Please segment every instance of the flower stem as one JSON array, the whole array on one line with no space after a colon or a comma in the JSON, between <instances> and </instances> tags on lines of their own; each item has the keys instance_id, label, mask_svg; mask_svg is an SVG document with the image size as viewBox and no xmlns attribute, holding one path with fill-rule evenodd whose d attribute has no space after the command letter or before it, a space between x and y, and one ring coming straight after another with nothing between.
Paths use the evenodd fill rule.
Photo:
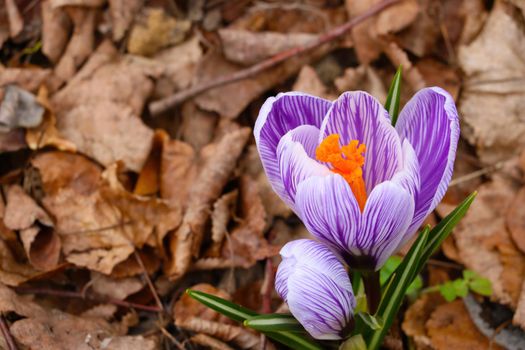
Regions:
<instances>
[{"instance_id":1,"label":"flower stem","mask_svg":"<svg viewBox=\"0 0 525 350\"><path fill-rule=\"evenodd\" d=\"M368 271L362 273L362 279L364 286L368 306L368 310L371 315L375 314L378 308L380 301L381 295L380 280L380 276L379 271Z\"/></svg>"}]
</instances>

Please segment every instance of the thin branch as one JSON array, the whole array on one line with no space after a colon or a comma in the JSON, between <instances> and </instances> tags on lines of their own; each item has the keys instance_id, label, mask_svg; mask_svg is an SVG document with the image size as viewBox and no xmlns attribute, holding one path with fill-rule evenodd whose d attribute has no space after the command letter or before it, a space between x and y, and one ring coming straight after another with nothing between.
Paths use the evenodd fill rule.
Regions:
<instances>
[{"instance_id":1,"label":"thin branch","mask_svg":"<svg viewBox=\"0 0 525 350\"><path fill-rule=\"evenodd\" d=\"M219 77L196 85L167 97L149 104L149 109L152 116L156 116L190 98L210 89L226 84L234 82L251 77L265 70L273 67L295 56L305 53L337 39L345 34L358 24L375 15L384 9L400 1L398 0L384 0L371 8L362 14L351 19L344 24L322 34L313 42L304 46L299 46L282 52L250 67L236 72L232 74Z\"/></svg>"},{"instance_id":2,"label":"thin branch","mask_svg":"<svg viewBox=\"0 0 525 350\"><path fill-rule=\"evenodd\" d=\"M165 311L164 307L156 290L151 280L143 262L140 256L136 250L134 250L134 256L137 262L140 266L145 279L153 295L155 300L158 307L161 311Z\"/></svg>"},{"instance_id":3,"label":"thin branch","mask_svg":"<svg viewBox=\"0 0 525 350\"><path fill-rule=\"evenodd\" d=\"M3 335L8 348L8 350L18 350L18 348L9 329L9 328L3 314L1 315L0 316L0 328Z\"/></svg>"},{"instance_id":4,"label":"thin branch","mask_svg":"<svg viewBox=\"0 0 525 350\"><path fill-rule=\"evenodd\" d=\"M59 297L72 298L95 301L96 302L113 304L118 306L151 312L162 312L162 309L156 306L144 305L113 298L97 296L89 294L85 295L83 292L69 291L60 290L45 288L18 287L14 289L20 293L43 295L55 296Z\"/></svg>"}]
</instances>

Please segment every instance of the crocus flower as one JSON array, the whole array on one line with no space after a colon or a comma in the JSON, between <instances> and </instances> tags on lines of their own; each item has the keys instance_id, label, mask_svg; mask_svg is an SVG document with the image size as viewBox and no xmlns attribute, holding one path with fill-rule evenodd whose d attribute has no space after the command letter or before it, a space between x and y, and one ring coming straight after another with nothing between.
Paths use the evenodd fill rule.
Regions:
<instances>
[{"instance_id":1,"label":"crocus flower","mask_svg":"<svg viewBox=\"0 0 525 350\"><path fill-rule=\"evenodd\" d=\"M343 339L351 329L353 311L356 305L350 280L342 263L326 245L312 240L302 239L285 244L280 253L283 259L279 266L276 277L276 290L287 303L290 311L294 316L314 338L326 340Z\"/></svg>"},{"instance_id":2,"label":"crocus flower","mask_svg":"<svg viewBox=\"0 0 525 350\"><path fill-rule=\"evenodd\" d=\"M254 130L255 139L265 171L274 190L297 214L315 237L328 244L352 267L365 270L376 270L414 234L427 216L441 200L451 178L459 134L459 125L456 107L450 95L440 87L422 89L411 99L400 113L396 126L392 126L389 114L375 98L364 92L346 92L333 102L303 93L292 92L270 97L261 108Z\"/></svg>"}]
</instances>

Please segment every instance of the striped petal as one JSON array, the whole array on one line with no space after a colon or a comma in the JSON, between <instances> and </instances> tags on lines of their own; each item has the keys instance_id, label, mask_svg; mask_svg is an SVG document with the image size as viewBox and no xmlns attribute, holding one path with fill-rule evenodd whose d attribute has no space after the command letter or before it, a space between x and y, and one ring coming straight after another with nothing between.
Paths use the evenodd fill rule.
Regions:
<instances>
[{"instance_id":1,"label":"striped petal","mask_svg":"<svg viewBox=\"0 0 525 350\"><path fill-rule=\"evenodd\" d=\"M270 182L273 188L288 204L292 202L283 185L278 164L277 153L277 147L282 137L288 132L302 125L312 125L319 128L323 119L331 105L331 102L321 98L302 93L294 92L289 92L268 98L261 109L254 128L254 136L263 166Z\"/></svg>"},{"instance_id":2,"label":"striped petal","mask_svg":"<svg viewBox=\"0 0 525 350\"><path fill-rule=\"evenodd\" d=\"M332 105L321 126L321 140L332 134L340 134L340 145L346 145L352 140L356 140L366 145L365 160L363 174L368 194L377 184L391 179L401 167L401 143L395 129L391 126L388 113L376 99L367 93L357 91L343 93Z\"/></svg>"},{"instance_id":3,"label":"striped petal","mask_svg":"<svg viewBox=\"0 0 525 350\"><path fill-rule=\"evenodd\" d=\"M348 330L355 306L355 300L349 278L342 264L330 250L323 244L310 240L299 240L288 243L281 251L283 261L279 266L276 278L276 287L278 292L288 304L290 311L312 336L317 339L334 340L343 338Z\"/></svg>"},{"instance_id":4,"label":"striped petal","mask_svg":"<svg viewBox=\"0 0 525 350\"><path fill-rule=\"evenodd\" d=\"M307 125L302 125L292 130L282 137L277 148L277 156L281 179L289 201L288 205L295 210L295 198L298 185L303 181L312 176L327 176L332 172L324 165L311 158L311 155L315 153L316 148L319 135L319 130L315 126Z\"/></svg>"},{"instance_id":5,"label":"striped petal","mask_svg":"<svg viewBox=\"0 0 525 350\"><path fill-rule=\"evenodd\" d=\"M387 181L375 187L370 195L366 203L359 229L359 233L356 240L352 244L354 249L359 251L358 255L373 259L374 270L379 269L387 259L391 255L395 252L405 233L411 222L414 211L414 201L409 192L399 185L391 181ZM348 262L352 267L352 261Z\"/></svg>"},{"instance_id":6,"label":"striped petal","mask_svg":"<svg viewBox=\"0 0 525 350\"><path fill-rule=\"evenodd\" d=\"M350 187L343 177L337 174L333 174L323 177L312 177L304 181L299 185L296 197L296 207L298 213L308 230L317 238L333 247L339 252L347 252L349 245L356 240L361 215L359 206Z\"/></svg>"},{"instance_id":7,"label":"striped petal","mask_svg":"<svg viewBox=\"0 0 525 350\"><path fill-rule=\"evenodd\" d=\"M414 148L420 167L420 188L415 197L415 213L414 218L408 230L409 234L414 233L420 226L428 214L433 211L445 194L452 175L460 129L457 111L452 97L444 90L440 88L434 87L421 90L409 101L400 114L396 127L401 139L407 139Z\"/></svg>"}]
</instances>

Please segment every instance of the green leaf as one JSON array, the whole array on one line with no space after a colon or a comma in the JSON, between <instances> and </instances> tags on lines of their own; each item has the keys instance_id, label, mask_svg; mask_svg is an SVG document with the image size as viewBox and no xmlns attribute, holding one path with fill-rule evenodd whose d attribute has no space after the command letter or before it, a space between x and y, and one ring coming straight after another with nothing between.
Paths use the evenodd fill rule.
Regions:
<instances>
[{"instance_id":1,"label":"green leaf","mask_svg":"<svg viewBox=\"0 0 525 350\"><path fill-rule=\"evenodd\" d=\"M385 104L385 108L389 113L391 117L391 122L393 126L395 126L398 118L400 102L401 86L402 67L401 64L398 68L390 86L389 90Z\"/></svg>"},{"instance_id":2,"label":"green leaf","mask_svg":"<svg viewBox=\"0 0 525 350\"><path fill-rule=\"evenodd\" d=\"M258 315L258 313L252 310L248 309L224 299L213 295L198 291L191 290L187 289L186 293L193 298L212 309L236 321L241 322L245 321L247 319Z\"/></svg>"},{"instance_id":3,"label":"green leaf","mask_svg":"<svg viewBox=\"0 0 525 350\"><path fill-rule=\"evenodd\" d=\"M465 215L476 196L478 192L474 192L465 199L448 215L437 225L430 231L429 240L419 262L417 271L420 272L428 260L434 253L448 236L457 224Z\"/></svg>"},{"instance_id":4,"label":"green leaf","mask_svg":"<svg viewBox=\"0 0 525 350\"><path fill-rule=\"evenodd\" d=\"M290 314L267 314L253 317L248 319L244 321L244 326L260 331L273 332L280 331L301 332L305 333L306 332L302 325Z\"/></svg>"},{"instance_id":5,"label":"green leaf","mask_svg":"<svg viewBox=\"0 0 525 350\"><path fill-rule=\"evenodd\" d=\"M376 315L382 318L384 325L381 329L374 331L369 343L369 349L374 350L379 348L385 335L390 327L398 311L403 300L408 287L418 273L417 269L419 260L426 245L429 235L429 229L427 226L419 235L410 250L394 273L390 286L384 293Z\"/></svg>"},{"instance_id":6,"label":"green leaf","mask_svg":"<svg viewBox=\"0 0 525 350\"><path fill-rule=\"evenodd\" d=\"M346 341L339 347L339 350L367 350L366 344L361 334L357 334Z\"/></svg>"},{"instance_id":7,"label":"green leaf","mask_svg":"<svg viewBox=\"0 0 525 350\"><path fill-rule=\"evenodd\" d=\"M243 322L248 319L258 316L260 315L256 312L216 296L202 292L187 289L186 293L193 298L214 310L238 322ZM277 332L263 332L266 336L291 348L297 350L322 350L323 348L314 341L296 333L285 331L281 331Z\"/></svg>"},{"instance_id":8,"label":"green leaf","mask_svg":"<svg viewBox=\"0 0 525 350\"><path fill-rule=\"evenodd\" d=\"M388 258L386 262L381 269L380 274L380 282L383 288L387 281L388 281L392 274L401 263L403 259L399 256L394 255ZM407 289L406 294L411 294L416 292L420 290L423 286L423 281L421 276L417 275L413 282L409 286Z\"/></svg>"},{"instance_id":9,"label":"green leaf","mask_svg":"<svg viewBox=\"0 0 525 350\"><path fill-rule=\"evenodd\" d=\"M423 285L423 280L420 275L417 275L413 281L409 286L406 291L406 294L412 294L416 293L422 289Z\"/></svg>"},{"instance_id":10,"label":"green leaf","mask_svg":"<svg viewBox=\"0 0 525 350\"><path fill-rule=\"evenodd\" d=\"M477 273L471 270L467 269L466 269L462 272L464 280L472 280L479 276L477 274Z\"/></svg>"},{"instance_id":11,"label":"green leaf","mask_svg":"<svg viewBox=\"0 0 525 350\"><path fill-rule=\"evenodd\" d=\"M439 291L440 293L447 302L451 302L457 298L457 295L452 282L448 281L449 282L444 283L439 286Z\"/></svg>"},{"instance_id":12,"label":"green leaf","mask_svg":"<svg viewBox=\"0 0 525 350\"><path fill-rule=\"evenodd\" d=\"M469 288L473 291L479 294L484 296L488 296L492 295L492 286L490 280L489 280L485 278L478 277L468 282L470 283L469 284Z\"/></svg>"},{"instance_id":13,"label":"green leaf","mask_svg":"<svg viewBox=\"0 0 525 350\"><path fill-rule=\"evenodd\" d=\"M381 318L379 317L375 317L365 312L358 312L355 317L359 317L370 329L374 330L378 330L382 328L383 326L383 322Z\"/></svg>"},{"instance_id":14,"label":"green leaf","mask_svg":"<svg viewBox=\"0 0 525 350\"><path fill-rule=\"evenodd\" d=\"M465 297L468 295L469 289L468 283L466 280L462 279L457 279L452 282L452 284L455 294L459 297Z\"/></svg>"}]
</instances>

